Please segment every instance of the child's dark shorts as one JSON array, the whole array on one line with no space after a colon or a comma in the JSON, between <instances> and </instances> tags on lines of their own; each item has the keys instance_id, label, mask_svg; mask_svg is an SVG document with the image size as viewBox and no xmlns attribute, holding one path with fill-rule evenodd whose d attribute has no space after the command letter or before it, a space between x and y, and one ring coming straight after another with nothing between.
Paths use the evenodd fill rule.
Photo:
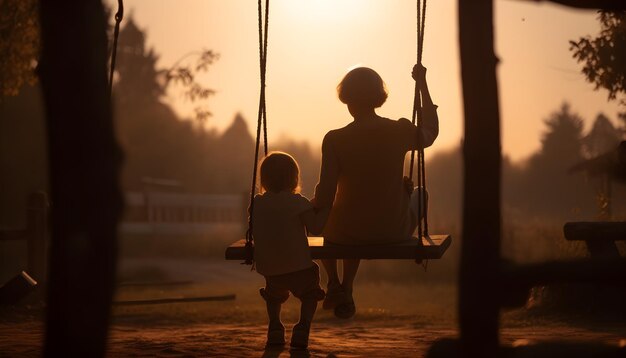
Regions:
<instances>
[{"instance_id":1,"label":"child's dark shorts","mask_svg":"<svg viewBox=\"0 0 626 358\"><path fill-rule=\"evenodd\" d=\"M312 300L319 301L324 299L325 294L320 285L319 266L313 262L313 266L307 269L280 275L269 276L265 276L266 284L265 288L260 288L260 294L266 301L271 302L283 303L289 298L289 292L302 301L305 300Z\"/></svg>"}]
</instances>

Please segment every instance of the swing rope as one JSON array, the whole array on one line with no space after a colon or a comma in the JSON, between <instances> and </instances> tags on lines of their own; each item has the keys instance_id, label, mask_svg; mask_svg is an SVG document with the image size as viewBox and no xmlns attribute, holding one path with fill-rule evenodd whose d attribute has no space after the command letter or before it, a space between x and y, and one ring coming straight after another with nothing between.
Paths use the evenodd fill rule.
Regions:
<instances>
[{"instance_id":1,"label":"swing rope","mask_svg":"<svg viewBox=\"0 0 626 358\"><path fill-rule=\"evenodd\" d=\"M124 15L124 11L123 0L118 0L118 9L115 15L115 25L114 30L112 51L111 60L109 79L109 100L111 99L112 93L112 88L114 72L116 63L116 59L118 40L120 28L120 24L122 20Z\"/></svg>"},{"instance_id":2,"label":"swing rope","mask_svg":"<svg viewBox=\"0 0 626 358\"><path fill-rule=\"evenodd\" d=\"M409 180L413 179L415 157L417 151L417 174L418 200L418 238L429 235L426 205L426 184L425 167L424 148L419 149L411 151L411 155L409 171ZM424 36L425 29L426 1L417 0L417 63L421 64L422 59ZM422 122L422 103L420 82L416 79L412 115L412 124L417 126L421 134Z\"/></svg>"},{"instance_id":3,"label":"swing rope","mask_svg":"<svg viewBox=\"0 0 626 358\"><path fill-rule=\"evenodd\" d=\"M266 99L265 97L266 77L267 51L268 28L269 18L269 0L265 0L265 12L263 15L262 0L258 0L258 22L259 44L260 83L260 95L257 122L255 152L252 176L252 183L250 193L248 227L246 234L246 258L244 264L253 265L253 256L252 252L253 242L253 237L252 232L253 226L254 198L256 191L256 184L258 167L261 133L261 129L263 130L264 152L266 157L268 153L267 128Z\"/></svg>"},{"instance_id":4,"label":"swing rope","mask_svg":"<svg viewBox=\"0 0 626 358\"><path fill-rule=\"evenodd\" d=\"M268 153L266 98L266 80L267 50L269 15L269 0L265 0L265 12L263 12L262 0L258 0L258 22L259 44L260 84L260 92L255 147L255 152L252 176L252 183L250 193L248 227L245 238L246 258L244 264L253 265L253 237L252 233L253 229L254 196L255 196L261 136L261 129L263 133L264 151L265 157ZM428 236L427 210L425 210L426 190L424 151L423 149L412 150L410 163L409 178L413 179L415 156L417 151L417 174L418 188L423 189L418 191L418 217L422 217L422 211L424 211L424 218L418 222L418 237ZM421 65L425 26L426 1L417 0L417 63ZM422 125L422 103L420 82L416 81L413 105L412 123L420 129Z\"/></svg>"}]
</instances>

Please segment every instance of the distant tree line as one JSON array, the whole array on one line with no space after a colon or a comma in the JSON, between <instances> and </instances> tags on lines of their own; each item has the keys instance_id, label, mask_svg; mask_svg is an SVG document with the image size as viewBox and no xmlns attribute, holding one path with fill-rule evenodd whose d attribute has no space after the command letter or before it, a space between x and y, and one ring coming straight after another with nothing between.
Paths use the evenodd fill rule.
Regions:
<instances>
[{"instance_id":1,"label":"distant tree line","mask_svg":"<svg viewBox=\"0 0 626 358\"><path fill-rule=\"evenodd\" d=\"M584 160L615 149L623 138L624 128L615 127L605 114L599 114L586 134L583 129L583 119L571 109L570 104L564 103L558 110L549 115L545 121L545 128L541 138L541 148L523 161L513 162L507 157L503 157L502 176L504 219L520 222L536 220L553 223L561 223L565 220L596 219L599 214L601 178L590 177L581 172L572 173L569 169ZM431 217L438 221L443 221L449 224L460 223L459 217L462 197L461 188L461 146L452 150L438 153L429 158L427 163L428 185L431 196ZM626 187L616 184L613 191L613 202L616 206L616 215L626 219L626 206L618 204L626 202Z\"/></svg>"},{"instance_id":2,"label":"distant tree line","mask_svg":"<svg viewBox=\"0 0 626 358\"><path fill-rule=\"evenodd\" d=\"M194 82L193 78L185 80L186 70L181 66L165 69L157 68L158 57L154 50L146 48L144 32L136 26L132 17L125 21L121 34L114 88L115 119L118 138L124 150L124 166L121 180L124 190L143 190L145 177L176 180L182 185L179 190L202 193L242 193L250 190L254 140L244 119L240 114L234 116L232 124L224 131L208 130L197 118L181 119L164 100L167 86L178 81ZM588 132L584 134L582 120L567 103L547 117L539 151L531 155L525 162L515 162L503 157L503 195L505 214L521 218L537 217L559 219L571 217L592 217L597 212L597 183L583 174L569 174L569 168L582 160L610 150L623 138L624 127L616 128L606 115L599 114ZM1 221L21 220L22 210L17 210L29 191L46 189L46 153L41 99L38 88L25 86L17 97L9 97L0 107L0 164L2 171L0 178L3 199L0 207ZM461 159L459 148L427 156L427 182L431 197L431 220L446 225L458 225L461 202ZM301 166L304 195L311 195L319 173L320 154L317 146L314 150L308 143L285 139L270 143L270 150L284 150L295 156ZM198 62L208 66L218 56L208 50Z\"/></svg>"},{"instance_id":3,"label":"distant tree line","mask_svg":"<svg viewBox=\"0 0 626 358\"><path fill-rule=\"evenodd\" d=\"M189 118L182 120L164 100L168 86L177 86L184 96L206 98L212 94L210 90L201 86L194 77L199 70L205 70L218 56L210 51L199 52L191 66L183 61L169 68L157 68L158 54L145 46L145 35L130 16L121 31L113 93L117 137L124 151L124 162L121 182L124 190L145 190L144 178L171 179L179 182L181 191L201 193L226 193L239 194L250 190L254 150L254 142L243 116L235 114L231 124L224 132L206 129L203 122L209 119L210 114L201 107ZM26 196L30 191L47 190L48 173L43 106L40 90L36 82L34 86L20 85L14 96L5 96L0 104L0 204L0 225L11 225L22 222ZM298 142L286 138L270 144L270 150L284 150L294 155L301 165L304 194L310 195L317 180L319 159L306 142ZM205 111L199 117L197 111Z\"/></svg>"},{"instance_id":4,"label":"distant tree line","mask_svg":"<svg viewBox=\"0 0 626 358\"><path fill-rule=\"evenodd\" d=\"M179 180L184 190L195 192L222 193L241 193L250 189L254 151L254 142L243 116L236 114L232 123L222 134L205 128L195 119L180 120L170 107L162 101L166 87L172 80L172 73L179 74L178 82L193 82L193 72L187 69L165 70L156 68L157 57L153 50L145 49L145 36L130 17L121 31L117 80L114 87L114 97L116 108L116 122L118 134L126 153L126 164L122 179L125 188L137 190L141 188L143 176ZM285 150L295 155L302 165L305 191L309 191L318 179L309 174L318 170L318 164L307 144L283 139L282 143L270 143L270 150ZM213 59L204 65L210 65Z\"/></svg>"}]
</instances>

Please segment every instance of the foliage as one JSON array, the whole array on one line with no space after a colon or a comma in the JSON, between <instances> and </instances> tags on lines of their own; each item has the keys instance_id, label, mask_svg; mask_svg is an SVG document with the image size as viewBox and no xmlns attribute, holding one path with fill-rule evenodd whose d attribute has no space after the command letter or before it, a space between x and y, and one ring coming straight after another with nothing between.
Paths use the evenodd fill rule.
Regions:
<instances>
[{"instance_id":1,"label":"foliage","mask_svg":"<svg viewBox=\"0 0 626 358\"><path fill-rule=\"evenodd\" d=\"M209 67L219 58L219 54L211 50L204 50L189 53L183 56L168 69L158 69L156 64L159 58L153 49L146 49L144 32L137 27L133 18L129 16L120 32L119 38L117 66L116 70L118 79L115 85L114 93L122 92L125 96L115 96L121 101L127 100L126 96L130 95L136 102L142 103L159 101L171 86L179 88L184 98L198 105L194 108L195 118L202 121L207 119L211 114L203 103L216 92L202 85L197 78L202 73L208 71Z\"/></svg>"},{"instance_id":2,"label":"foliage","mask_svg":"<svg viewBox=\"0 0 626 358\"><path fill-rule=\"evenodd\" d=\"M165 71L165 82L166 86L172 84L179 85L184 89L182 93L184 97L192 102L201 101L205 101L216 92L212 89L202 86L197 79L197 74L208 71L210 65L220 57L215 51L205 49L199 52L193 52L184 56L173 65L169 70ZM199 105L194 108L196 120L204 121L213 114L204 105ZM194 65L182 65L183 61L191 56L196 57L196 61Z\"/></svg>"},{"instance_id":3,"label":"foliage","mask_svg":"<svg viewBox=\"0 0 626 358\"><path fill-rule=\"evenodd\" d=\"M221 135L204 129L195 122L180 119L168 104L162 101L169 86L176 85L192 100L203 99L214 93L198 84L196 78L198 71L205 71L218 56L211 51L194 52L184 56L169 69L157 69L158 55L154 50L145 48L145 32L137 27L132 17L128 17L120 32L116 73L113 90L117 133L126 157L122 180L123 187L127 190L142 190L142 179L146 177L173 179L180 182L184 190L192 192L215 193L240 193L248 189L250 177L249 167L252 163L253 140L241 116L236 117L232 126Z\"/></svg>"},{"instance_id":4,"label":"foliage","mask_svg":"<svg viewBox=\"0 0 626 358\"><path fill-rule=\"evenodd\" d=\"M608 90L610 99L616 99L618 93L626 94L626 11L611 12L607 11L600 11L598 19L601 25L601 30L598 36L594 38L590 36L583 37L576 41L570 41L570 49L573 53L573 57L584 64L582 70L588 81L594 83L596 88L604 88ZM626 106L626 100L622 99L620 103Z\"/></svg>"},{"instance_id":5,"label":"foliage","mask_svg":"<svg viewBox=\"0 0 626 358\"><path fill-rule=\"evenodd\" d=\"M24 84L34 84L37 79L35 72L39 51L39 33L38 0L0 0L0 100L7 96L16 96Z\"/></svg>"}]
</instances>

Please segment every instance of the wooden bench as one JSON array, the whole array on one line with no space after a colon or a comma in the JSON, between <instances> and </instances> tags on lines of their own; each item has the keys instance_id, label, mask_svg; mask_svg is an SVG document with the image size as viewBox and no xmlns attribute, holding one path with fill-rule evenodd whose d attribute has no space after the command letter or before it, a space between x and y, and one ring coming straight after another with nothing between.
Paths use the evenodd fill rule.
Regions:
<instances>
[{"instance_id":1,"label":"wooden bench","mask_svg":"<svg viewBox=\"0 0 626 358\"><path fill-rule=\"evenodd\" d=\"M309 245L313 259L425 259L437 259L441 258L450 245L452 239L450 235L431 235L428 237L424 237L421 244L417 239L395 244L388 244L361 246L325 245L323 237L309 237ZM228 260L245 260L248 254L248 250L245 246L245 240L240 240L226 248L225 257Z\"/></svg>"},{"instance_id":2,"label":"wooden bench","mask_svg":"<svg viewBox=\"0 0 626 358\"><path fill-rule=\"evenodd\" d=\"M564 234L566 239L570 241L585 241L588 250L592 257L619 257L619 253L615 241L626 240L626 222L569 222L564 225Z\"/></svg>"},{"instance_id":3,"label":"wooden bench","mask_svg":"<svg viewBox=\"0 0 626 358\"><path fill-rule=\"evenodd\" d=\"M27 266L25 270L35 280L40 283L44 283L47 276L47 263L48 241L47 243L49 206L47 195L43 192L34 192L29 195L27 204L26 219L26 227L18 229L0 229L0 242L19 240L26 241L27 251Z\"/></svg>"},{"instance_id":4,"label":"wooden bench","mask_svg":"<svg viewBox=\"0 0 626 358\"><path fill-rule=\"evenodd\" d=\"M26 227L18 229L0 229L0 242L9 241L26 241L27 253L27 265L19 274L15 276L7 282L0 282L0 305L10 305L18 303L19 301L37 288L45 284L46 276L48 243L47 245L48 217L49 206L46 194L42 192L36 192L29 195L26 214ZM41 297L43 297L43 290L37 290Z\"/></svg>"}]
</instances>

